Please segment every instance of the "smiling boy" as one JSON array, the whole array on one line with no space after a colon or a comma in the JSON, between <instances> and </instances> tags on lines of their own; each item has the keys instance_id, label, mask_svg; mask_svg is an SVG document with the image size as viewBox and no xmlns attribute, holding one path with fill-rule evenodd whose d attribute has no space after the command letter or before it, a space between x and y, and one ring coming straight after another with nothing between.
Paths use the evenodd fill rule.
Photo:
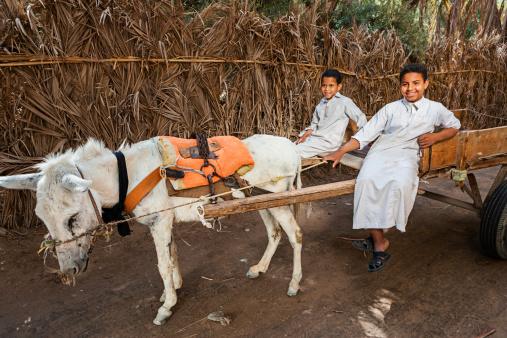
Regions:
<instances>
[{"instance_id":1,"label":"smiling boy","mask_svg":"<svg viewBox=\"0 0 507 338\"><path fill-rule=\"evenodd\" d=\"M334 161L333 166L337 165L343 155L348 152L363 147L376 140L366 156L356 181L354 197L354 212L353 229L369 229L370 237L353 244L358 247L373 254L368 267L369 272L381 270L392 256L385 253L390 243L384 236L384 232L394 226L404 233L408 217L414 204L418 186L419 149L429 147L435 143L453 137L458 131L461 123L442 104L423 98L429 83L426 67L419 64L409 64L400 71L400 88L403 99L386 105L348 142L333 153L322 159ZM439 132L433 133L435 126L442 128Z\"/></svg>"},{"instance_id":2,"label":"smiling boy","mask_svg":"<svg viewBox=\"0 0 507 338\"><path fill-rule=\"evenodd\" d=\"M366 122L366 117L350 98L344 96L339 93L342 87L342 77L340 71L333 69L325 71L322 75L321 80L321 90L324 97L315 109L312 120L311 125L301 132L298 139L295 143L302 157L307 158L314 156L320 153L334 151L342 144L345 131L350 119L354 120L359 128L363 127Z\"/></svg>"}]
</instances>

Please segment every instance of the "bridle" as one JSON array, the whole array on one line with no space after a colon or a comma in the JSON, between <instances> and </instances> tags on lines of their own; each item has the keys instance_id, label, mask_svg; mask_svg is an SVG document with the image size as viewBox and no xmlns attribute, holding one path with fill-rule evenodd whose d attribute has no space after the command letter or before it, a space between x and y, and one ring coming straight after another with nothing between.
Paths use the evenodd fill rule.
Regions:
<instances>
[{"instance_id":1,"label":"bridle","mask_svg":"<svg viewBox=\"0 0 507 338\"><path fill-rule=\"evenodd\" d=\"M63 241L59 241L55 240L50 237L46 240L41 243L41 249L37 252L39 253L47 248L51 248L54 250L56 246L68 243L76 240L82 237L89 235L91 236L91 240L90 247L88 251L89 255L92 251L93 246L98 236L104 233L108 241L109 240L109 236L112 232L112 228L110 224L104 223L103 219L91 192L88 188L88 194L92 204L99 223L96 227L79 235L75 236L70 239ZM77 169L83 180L84 178L82 172L76 164Z\"/></svg>"},{"instance_id":2,"label":"bridle","mask_svg":"<svg viewBox=\"0 0 507 338\"><path fill-rule=\"evenodd\" d=\"M89 255L93 250L94 245L98 235L102 234L102 230L106 228L106 234L112 233L112 229L110 225L105 226L105 224L102 218L101 213L98 208L95 200L92 194L90 189L88 189L88 194L92 204L99 223L99 225L90 232L86 232L78 237L78 238L86 234L90 234L91 238L90 247L88 251ZM84 175L77 165L76 166L77 170L84 180ZM67 241L61 242L62 243L69 242Z\"/></svg>"},{"instance_id":3,"label":"bridle","mask_svg":"<svg viewBox=\"0 0 507 338\"><path fill-rule=\"evenodd\" d=\"M67 276L56 269L48 267L46 264L46 259L47 249L49 249L55 253L56 246L71 242L76 240L87 235L91 235L91 240L89 249L87 253L88 255L92 253L95 242L98 236L104 233L106 237L109 241L109 235L112 231L111 225L104 223L96 202L89 188L88 190L88 194L92 204L99 223L99 225L95 227L91 230L83 233L68 240L60 242L50 238L42 243L42 248L37 252L39 253L46 249L44 257L44 264L46 269L50 272L59 274L64 284L70 285L71 280L75 283L74 276L70 281ZM84 179L82 171L76 166L77 170L83 179Z\"/></svg>"}]
</instances>

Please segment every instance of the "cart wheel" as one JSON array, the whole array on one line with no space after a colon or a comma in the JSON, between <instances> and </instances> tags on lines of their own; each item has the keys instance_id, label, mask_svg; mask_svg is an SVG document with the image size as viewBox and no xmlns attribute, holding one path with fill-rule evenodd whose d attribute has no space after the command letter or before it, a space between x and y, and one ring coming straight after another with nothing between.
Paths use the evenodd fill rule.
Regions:
<instances>
[{"instance_id":1,"label":"cart wheel","mask_svg":"<svg viewBox=\"0 0 507 338\"><path fill-rule=\"evenodd\" d=\"M480 240L482 248L490 255L503 259L507 259L507 180L504 180L493 192L483 210L480 226Z\"/></svg>"}]
</instances>

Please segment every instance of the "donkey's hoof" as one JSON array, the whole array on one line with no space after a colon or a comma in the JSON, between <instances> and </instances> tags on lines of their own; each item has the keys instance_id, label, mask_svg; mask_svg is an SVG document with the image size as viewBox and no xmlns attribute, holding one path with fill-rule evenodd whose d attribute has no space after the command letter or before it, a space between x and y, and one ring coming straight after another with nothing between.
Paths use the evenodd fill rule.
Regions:
<instances>
[{"instance_id":1,"label":"donkey's hoof","mask_svg":"<svg viewBox=\"0 0 507 338\"><path fill-rule=\"evenodd\" d=\"M297 295L299 289L299 285L293 285L293 283L290 283L289 290L288 288L287 294L288 296L293 297Z\"/></svg>"},{"instance_id":2,"label":"donkey's hoof","mask_svg":"<svg viewBox=\"0 0 507 338\"><path fill-rule=\"evenodd\" d=\"M255 271L254 271L251 269L250 268L246 275L249 278L257 278L259 276L259 272Z\"/></svg>"},{"instance_id":3,"label":"donkey's hoof","mask_svg":"<svg viewBox=\"0 0 507 338\"><path fill-rule=\"evenodd\" d=\"M171 313L173 312L169 311L163 307L160 307L157 315L153 322L153 323L157 325L161 325L165 323L168 318L173 314Z\"/></svg>"}]
</instances>

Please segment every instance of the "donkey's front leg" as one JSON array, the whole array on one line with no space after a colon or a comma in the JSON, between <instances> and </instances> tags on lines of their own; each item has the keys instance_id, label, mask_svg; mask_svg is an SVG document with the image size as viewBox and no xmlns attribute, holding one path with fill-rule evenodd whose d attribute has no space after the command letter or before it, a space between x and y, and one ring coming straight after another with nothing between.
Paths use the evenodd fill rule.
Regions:
<instances>
[{"instance_id":1,"label":"donkey's front leg","mask_svg":"<svg viewBox=\"0 0 507 338\"><path fill-rule=\"evenodd\" d=\"M174 236L173 235L169 246L170 253L170 257L173 267L173 282L176 290L182 287L182 279L181 274L178 263L178 257L176 244L174 240ZM166 293L165 290L164 290L160 298L160 302L165 302L166 297Z\"/></svg>"},{"instance_id":2,"label":"donkey's front leg","mask_svg":"<svg viewBox=\"0 0 507 338\"><path fill-rule=\"evenodd\" d=\"M172 231L171 221L166 218L161 218L158 222L151 227L151 233L155 243L158 261L158 268L164 284L164 293L165 297L164 304L159 308L158 313L154 321L154 324L161 325L170 317L172 313L170 310L177 302L177 297L173 277L174 263L171 256L170 246L172 240L171 229Z\"/></svg>"}]
</instances>

